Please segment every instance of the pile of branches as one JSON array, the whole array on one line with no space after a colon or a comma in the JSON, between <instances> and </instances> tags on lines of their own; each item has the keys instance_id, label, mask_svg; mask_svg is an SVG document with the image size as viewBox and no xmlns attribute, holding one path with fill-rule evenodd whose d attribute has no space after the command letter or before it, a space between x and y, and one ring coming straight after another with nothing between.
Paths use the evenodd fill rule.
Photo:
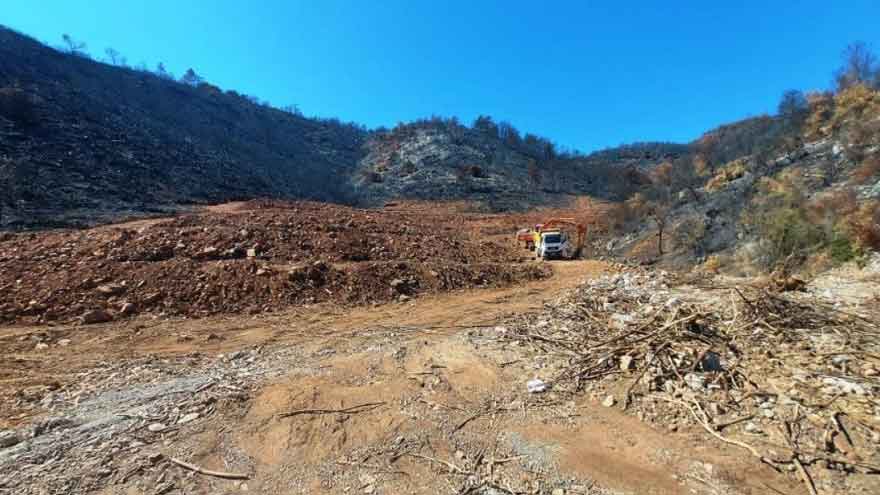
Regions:
<instances>
[{"instance_id":1,"label":"pile of branches","mask_svg":"<svg viewBox=\"0 0 880 495\"><path fill-rule=\"evenodd\" d=\"M776 469L797 472L814 494L816 486L809 466L821 465L825 472L880 474L880 378L880 328L872 317L844 311L807 295L791 296L752 287L671 287L675 282L664 272L633 270L588 282L535 315L524 316L510 323L503 338L518 341L547 364L547 383L558 391L573 393L609 393L603 405L620 404L623 409L639 408L639 417L699 425L718 440L745 450ZM829 476L825 483L846 483Z\"/></svg>"}]
</instances>

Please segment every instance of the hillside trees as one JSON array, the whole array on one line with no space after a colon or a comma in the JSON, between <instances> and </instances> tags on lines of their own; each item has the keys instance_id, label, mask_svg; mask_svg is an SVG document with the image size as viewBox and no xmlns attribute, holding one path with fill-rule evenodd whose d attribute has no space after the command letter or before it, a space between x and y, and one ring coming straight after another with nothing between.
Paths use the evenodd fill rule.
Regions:
<instances>
[{"instance_id":1,"label":"hillside trees","mask_svg":"<svg viewBox=\"0 0 880 495\"><path fill-rule=\"evenodd\" d=\"M664 254L664 234L667 229L673 207L673 165L669 162L664 162L653 169L649 175L649 183L644 190L644 195L646 199L645 212L654 222L657 229L657 248L659 257Z\"/></svg>"},{"instance_id":2,"label":"hillside trees","mask_svg":"<svg viewBox=\"0 0 880 495\"><path fill-rule=\"evenodd\" d=\"M189 68L180 79L181 83L191 86L197 86L205 80L200 76L191 68Z\"/></svg>"},{"instance_id":3,"label":"hillside trees","mask_svg":"<svg viewBox=\"0 0 880 495\"><path fill-rule=\"evenodd\" d=\"M475 129L492 136L498 136L498 129L491 116L485 115L479 115L475 120L472 127Z\"/></svg>"},{"instance_id":4,"label":"hillside trees","mask_svg":"<svg viewBox=\"0 0 880 495\"><path fill-rule=\"evenodd\" d=\"M856 85L862 85L880 88L878 84L880 80L880 67L877 56L865 42L858 41L847 46L842 55L843 63L834 75L837 91L839 92Z\"/></svg>"},{"instance_id":5,"label":"hillside trees","mask_svg":"<svg viewBox=\"0 0 880 495\"><path fill-rule=\"evenodd\" d=\"M794 131L798 132L809 113L810 106L804 93L798 90L791 89L784 92L778 106L778 113L782 120L786 131Z\"/></svg>"},{"instance_id":6,"label":"hillside trees","mask_svg":"<svg viewBox=\"0 0 880 495\"><path fill-rule=\"evenodd\" d=\"M83 57L88 57L86 50L86 43L78 41L71 37L70 35L66 33L62 35L63 46L63 50L71 54Z\"/></svg>"},{"instance_id":7,"label":"hillside trees","mask_svg":"<svg viewBox=\"0 0 880 495\"><path fill-rule=\"evenodd\" d=\"M158 62L155 73L158 76L163 79L169 80L173 80L174 76L167 70L163 62Z\"/></svg>"},{"instance_id":8,"label":"hillside trees","mask_svg":"<svg viewBox=\"0 0 880 495\"><path fill-rule=\"evenodd\" d=\"M106 60L110 64L123 67L127 67L127 59L123 56L115 49L111 47L107 47L105 50Z\"/></svg>"}]
</instances>

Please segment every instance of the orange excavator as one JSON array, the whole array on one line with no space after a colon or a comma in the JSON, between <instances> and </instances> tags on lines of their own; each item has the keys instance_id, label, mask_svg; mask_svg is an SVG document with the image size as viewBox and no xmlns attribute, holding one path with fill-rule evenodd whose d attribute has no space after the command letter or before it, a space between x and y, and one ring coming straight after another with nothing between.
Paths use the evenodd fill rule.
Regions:
<instances>
[{"instance_id":1,"label":"orange excavator","mask_svg":"<svg viewBox=\"0 0 880 495\"><path fill-rule=\"evenodd\" d=\"M535 251L538 258L544 259L561 258L578 258L583 248L587 230L585 225L577 222L572 218L553 218L541 224L537 224L531 229L522 229L517 232L517 241L523 243L526 249ZM576 234L576 241L572 243L567 230L573 230Z\"/></svg>"}]
</instances>

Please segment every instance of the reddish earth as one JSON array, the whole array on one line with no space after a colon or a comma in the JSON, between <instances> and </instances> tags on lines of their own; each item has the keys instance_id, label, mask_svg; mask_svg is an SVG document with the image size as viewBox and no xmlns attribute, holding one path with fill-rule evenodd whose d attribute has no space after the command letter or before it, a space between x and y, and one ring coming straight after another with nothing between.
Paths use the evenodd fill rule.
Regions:
<instances>
[{"instance_id":1,"label":"reddish earth","mask_svg":"<svg viewBox=\"0 0 880 495\"><path fill-rule=\"evenodd\" d=\"M310 204L250 204L216 207L202 214L166 220L149 220L82 231L19 235L3 240L3 285L16 282L5 270L13 268L21 282L14 297L4 293L6 308L38 293L62 314L53 326L29 324L30 314L0 329L0 427L21 429L41 418L60 414L57 397L93 396L104 381L127 391L126 372L137 383L146 364L163 363L180 374L241 350L254 356L290 354L290 362L276 363L281 372L233 403L219 402L191 427L178 427L157 437L140 434L147 450L180 457L209 469L249 472L247 483L197 476L165 463L123 476L121 484L107 483L98 493L153 493L173 481L173 493L458 493L467 479L430 459L400 453L417 452L480 473L485 479L514 484L520 493L550 493L553 486L567 486L565 493L743 494L794 493L801 488L737 451L706 440L703 431L663 432L585 398L569 401L549 395L536 405L523 386L538 371L511 350L483 343L479 328L489 332L509 315L533 311L586 279L618 269L599 261L526 262L510 240L515 228L558 211L516 215L487 215L407 204L380 212ZM101 324L64 323L84 309L137 298L154 290L164 294L154 306L141 306L137 315ZM327 265L323 285L266 285L282 274L256 275L252 268L283 266L284 277L296 264L313 270L316 261ZM278 418L279 413L306 408L343 407L376 401L382 406L353 416L321 415ZM221 251L260 243L262 259L200 259L199 252L209 243ZM63 282L99 278L99 285L126 282L125 294L104 299L93 290ZM416 281L411 301L390 293L386 274ZM159 251L169 244L175 256L155 261L123 259L138 253ZM186 288L200 285L203 292L229 291L216 307ZM428 285L424 273L433 264L444 268L447 284ZM271 289L257 297L247 294L246 283ZM135 451L115 457L121 464L144 457ZM291 294L305 292L301 299L267 298L266 294ZM77 410L78 398L63 403L68 415ZM507 412L473 415L499 405ZM368 253L369 260L350 260L351 253ZM66 477L94 476L74 469ZM271 312L241 313L267 305ZM77 311L64 311L64 304L80 305ZM310 249L301 248L307 229ZM336 231L327 225L352 225ZM249 236L234 235L247 228Z\"/></svg>"},{"instance_id":2,"label":"reddish earth","mask_svg":"<svg viewBox=\"0 0 880 495\"><path fill-rule=\"evenodd\" d=\"M145 312L200 317L215 314L268 312L306 304L329 302L347 305L381 302L417 295L471 287L499 286L548 276L550 271L538 264L520 263L522 255L509 240L510 236L489 236L474 227L492 216L456 212L454 208L423 211L418 209L366 210L316 203L287 203L262 201L219 206L204 212L163 220L149 220L79 231L61 231L7 235L0 239L0 321L41 323L81 319L88 323Z\"/></svg>"}]
</instances>

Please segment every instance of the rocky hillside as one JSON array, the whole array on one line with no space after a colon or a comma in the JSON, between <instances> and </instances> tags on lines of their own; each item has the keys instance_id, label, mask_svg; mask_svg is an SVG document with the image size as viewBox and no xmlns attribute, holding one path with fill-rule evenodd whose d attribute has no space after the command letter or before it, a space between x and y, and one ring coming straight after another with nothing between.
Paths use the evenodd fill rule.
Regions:
<instances>
[{"instance_id":1,"label":"rocky hillside","mask_svg":"<svg viewBox=\"0 0 880 495\"><path fill-rule=\"evenodd\" d=\"M290 197L342 201L351 200L351 192L338 177L348 175L360 158L367 133L360 127L306 118L262 105L232 91L224 92L210 84L185 84L147 72L96 62L84 57L60 52L0 26L0 180L4 194L0 199L0 225L13 225L90 223L103 217L165 209L181 203L215 202L252 197Z\"/></svg>"},{"instance_id":2,"label":"rocky hillside","mask_svg":"<svg viewBox=\"0 0 880 495\"><path fill-rule=\"evenodd\" d=\"M427 199L451 199L466 198L480 201L495 209L514 209L568 199L573 195L586 195L615 200L626 199L639 181L631 175L639 169L650 167L685 154L689 148L685 145L659 144L626 146L588 155L557 152L552 142L531 134L520 137L518 132L508 124L496 124L488 117L480 117L472 127L463 126L454 119L434 119L398 126L393 130L375 133L368 142L368 154L360 161L358 172L352 180L360 195L368 201L400 197Z\"/></svg>"},{"instance_id":3,"label":"rocky hillside","mask_svg":"<svg viewBox=\"0 0 880 495\"><path fill-rule=\"evenodd\" d=\"M710 131L692 145L690 153L653 170L648 178L649 185L618 207L622 237L606 246L616 253L666 261L687 267L697 259L709 272L722 269L745 274L778 268L820 271L849 260L867 260L871 251L880 249L880 91L862 83L833 92L813 93L804 97L803 106L792 114L751 119Z\"/></svg>"},{"instance_id":4,"label":"rocky hillside","mask_svg":"<svg viewBox=\"0 0 880 495\"><path fill-rule=\"evenodd\" d=\"M588 156L557 153L552 142L528 133L521 137L512 126L482 117L470 128L452 120L430 119L370 133L361 126L311 118L258 103L256 99L197 80L175 81L165 74L100 63L80 54L62 52L0 26L0 227L18 227L90 224L126 216L177 209L180 205L265 197L318 200L375 205L394 198L478 200L500 210L562 200L575 193L622 200L631 193L630 168L648 166L682 153L681 145L636 146Z\"/></svg>"}]
</instances>

